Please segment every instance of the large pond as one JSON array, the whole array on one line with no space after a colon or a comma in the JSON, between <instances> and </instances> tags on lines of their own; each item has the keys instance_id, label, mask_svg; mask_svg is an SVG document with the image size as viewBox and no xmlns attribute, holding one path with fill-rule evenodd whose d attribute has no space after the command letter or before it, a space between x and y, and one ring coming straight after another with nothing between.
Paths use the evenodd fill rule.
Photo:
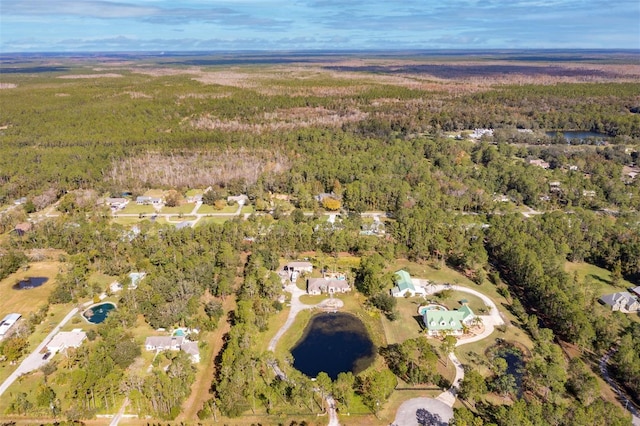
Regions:
<instances>
[{"instance_id":1,"label":"large pond","mask_svg":"<svg viewBox=\"0 0 640 426\"><path fill-rule=\"evenodd\" d=\"M95 305L91 307L84 311L82 315L91 323L95 324L99 324L105 321L107 316L110 311L116 309L116 305L110 302L106 302L101 304Z\"/></svg>"},{"instance_id":2,"label":"large pond","mask_svg":"<svg viewBox=\"0 0 640 426\"><path fill-rule=\"evenodd\" d=\"M342 313L322 313L313 317L305 330L302 338L291 351L294 359L294 367L306 375L312 378L324 370L334 381L340 372L351 372L356 374L367 368L374 360L376 351L363 323L356 317L350 314Z\"/></svg>"},{"instance_id":3,"label":"large pond","mask_svg":"<svg viewBox=\"0 0 640 426\"><path fill-rule=\"evenodd\" d=\"M26 290L35 288L39 287L48 281L48 277L29 277L14 284L12 288L16 290Z\"/></svg>"},{"instance_id":4,"label":"large pond","mask_svg":"<svg viewBox=\"0 0 640 426\"><path fill-rule=\"evenodd\" d=\"M567 142L577 142L584 141L589 139L593 139L601 141L606 139L609 137L605 134L602 134L593 132L581 131L552 131L546 132L546 136L555 137L561 132L563 136Z\"/></svg>"}]
</instances>

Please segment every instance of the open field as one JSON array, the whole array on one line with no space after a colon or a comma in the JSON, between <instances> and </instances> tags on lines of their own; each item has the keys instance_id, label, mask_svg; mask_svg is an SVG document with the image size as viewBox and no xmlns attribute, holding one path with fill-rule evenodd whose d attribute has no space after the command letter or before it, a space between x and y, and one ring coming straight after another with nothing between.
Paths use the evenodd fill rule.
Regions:
<instances>
[{"instance_id":1,"label":"open field","mask_svg":"<svg viewBox=\"0 0 640 426\"><path fill-rule=\"evenodd\" d=\"M13 312L20 313L23 317L27 317L29 313L37 311L39 307L46 304L49 296L55 286L55 279L63 263L55 261L46 261L42 262L30 263L27 270L21 269L0 282L0 316ZM40 277L47 278L46 282L38 287L22 290L16 290L11 287L16 283L30 277Z\"/></svg>"},{"instance_id":2,"label":"open field","mask_svg":"<svg viewBox=\"0 0 640 426\"><path fill-rule=\"evenodd\" d=\"M213 206L206 204L202 204L196 213L201 214L232 214L238 211L238 205L231 206L227 205L223 209L217 210Z\"/></svg>"},{"instance_id":3,"label":"open field","mask_svg":"<svg viewBox=\"0 0 640 426\"><path fill-rule=\"evenodd\" d=\"M160 209L160 213L175 214L187 214L192 212L195 207L196 203L186 203L175 207L171 207L163 206L161 210Z\"/></svg>"},{"instance_id":4,"label":"open field","mask_svg":"<svg viewBox=\"0 0 640 426\"><path fill-rule=\"evenodd\" d=\"M579 280L583 282L588 281L590 285L597 292L598 296L605 294L623 291L639 284L634 284L622 278L617 286L612 285L611 278L611 272L598 266L583 262L579 263L571 262L565 262L565 270L571 275L577 272Z\"/></svg>"},{"instance_id":5,"label":"open field","mask_svg":"<svg viewBox=\"0 0 640 426\"><path fill-rule=\"evenodd\" d=\"M156 211L154 207L150 205L139 205L132 201L127 204L124 209L114 212L114 216L117 216L119 214L144 214L155 213Z\"/></svg>"}]
</instances>

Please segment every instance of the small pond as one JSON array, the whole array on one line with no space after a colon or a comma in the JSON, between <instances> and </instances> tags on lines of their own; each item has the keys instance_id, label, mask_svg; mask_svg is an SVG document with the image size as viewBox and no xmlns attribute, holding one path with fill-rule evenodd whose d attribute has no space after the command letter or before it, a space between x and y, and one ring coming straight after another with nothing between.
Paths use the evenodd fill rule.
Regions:
<instances>
[{"instance_id":1,"label":"small pond","mask_svg":"<svg viewBox=\"0 0 640 426\"><path fill-rule=\"evenodd\" d=\"M39 287L48 281L48 277L29 277L14 284L12 288L16 290L26 290L35 288Z\"/></svg>"},{"instance_id":2,"label":"small pond","mask_svg":"<svg viewBox=\"0 0 640 426\"><path fill-rule=\"evenodd\" d=\"M99 324L105 321L107 316L110 311L116 309L116 305L110 302L105 302L91 307L86 310L82 314L88 322L95 324Z\"/></svg>"},{"instance_id":3,"label":"small pond","mask_svg":"<svg viewBox=\"0 0 640 426\"><path fill-rule=\"evenodd\" d=\"M506 345L497 348L494 353L494 356L502 358L506 361L507 365L506 374L512 375L515 379L518 398L522 396L522 381L524 373L524 368L525 364L524 360L524 356L521 350L514 346Z\"/></svg>"},{"instance_id":4,"label":"small pond","mask_svg":"<svg viewBox=\"0 0 640 426\"><path fill-rule=\"evenodd\" d=\"M340 372L351 372L356 374L367 368L374 360L376 351L363 323L356 317L350 314L342 313L322 313L313 317L307 326L303 336L291 351L294 359L294 367L306 375L312 378L316 377L318 373L324 371L335 381Z\"/></svg>"}]
</instances>

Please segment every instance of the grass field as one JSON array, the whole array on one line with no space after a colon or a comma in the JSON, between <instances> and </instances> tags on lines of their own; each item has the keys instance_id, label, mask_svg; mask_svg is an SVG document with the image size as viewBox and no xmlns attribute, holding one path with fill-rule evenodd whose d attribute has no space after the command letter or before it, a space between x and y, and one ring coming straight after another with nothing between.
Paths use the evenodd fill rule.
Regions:
<instances>
[{"instance_id":1,"label":"grass field","mask_svg":"<svg viewBox=\"0 0 640 426\"><path fill-rule=\"evenodd\" d=\"M196 226L200 226L206 224L213 223L217 224L221 224L236 217L237 216L230 215L228 216L218 216L204 217L199 220L196 225Z\"/></svg>"},{"instance_id":2,"label":"grass field","mask_svg":"<svg viewBox=\"0 0 640 426\"><path fill-rule=\"evenodd\" d=\"M47 303L49 295L55 286L55 279L62 265L60 262L52 261L31 263L27 270L21 269L0 282L0 316L3 317L7 314L13 312L20 313L23 317L27 317L29 313L37 311L39 307ZM29 277L43 277L48 279L45 283L38 287L22 290L15 290L11 287L18 282Z\"/></svg>"},{"instance_id":3,"label":"grass field","mask_svg":"<svg viewBox=\"0 0 640 426\"><path fill-rule=\"evenodd\" d=\"M580 281L588 280L597 292L599 296L604 294L613 293L626 290L627 288L634 287L639 284L634 284L629 281L622 279L618 286L613 286L611 282L611 272L607 270L591 264L582 262L578 263L570 262L565 262L565 270L572 275L576 272Z\"/></svg>"},{"instance_id":4,"label":"grass field","mask_svg":"<svg viewBox=\"0 0 640 426\"><path fill-rule=\"evenodd\" d=\"M196 203L187 203L174 207L170 207L164 206L160 211L160 213L173 214L188 214L192 212L195 207Z\"/></svg>"},{"instance_id":5,"label":"grass field","mask_svg":"<svg viewBox=\"0 0 640 426\"><path fill-rule=\"evenodd\" d=\"M116 212L114 212L114 216L117 216L119 214L146 214L153 213L156 211L154 207L150 205L139 205L134 202L129 202L125 208Z\"/></svg>"},{"instance_id":6,"label":"grass field","mask_svg":"<svg viewBox=\"0 0 640 426\"><path fill-rule=\"evenodd\" d=\"M222 209L219 210L210 205L202 204L196 213L201 214L232 214L237 212L239 206L237 205L230 206L228 205Z\"/></svg>"}]
</instances>

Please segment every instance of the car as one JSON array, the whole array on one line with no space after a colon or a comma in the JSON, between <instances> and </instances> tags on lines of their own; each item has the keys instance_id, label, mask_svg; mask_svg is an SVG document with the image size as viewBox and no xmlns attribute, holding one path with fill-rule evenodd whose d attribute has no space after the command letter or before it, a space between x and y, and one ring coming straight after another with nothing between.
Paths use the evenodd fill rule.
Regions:
<instances>
[{"instance_id":1,"label":"car","mask_svg":"<svg viewBox=\"0 0 640 426\"><path fill-rule=\"evenodd\" d=\"M46 360L51 356L51 352L49 351L48 351L43 355L42 359L45 360Z\"/></svg>"}]
</instances>

